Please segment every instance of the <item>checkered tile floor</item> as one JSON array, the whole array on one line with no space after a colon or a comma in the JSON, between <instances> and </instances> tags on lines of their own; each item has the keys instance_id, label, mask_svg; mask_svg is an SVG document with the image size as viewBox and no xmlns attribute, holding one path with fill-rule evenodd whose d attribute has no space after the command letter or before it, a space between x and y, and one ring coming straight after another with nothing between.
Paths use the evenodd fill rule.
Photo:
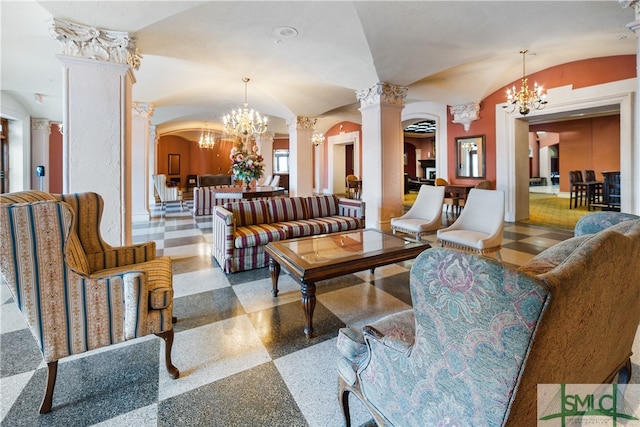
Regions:
<instances>
[{"instance_id":1,"label":"checkered tile floor","mask_svg":"<svg viewBox=\"0 0 640 427\"><path fill-rule=\"evenodd\" d=\"M268 268L226 275L210 257L211 216L193 218L188 210L171 204L165 210L153 209L151 222L134 224L134 241L156 240L158 253L172 257L174 277L174 315L178 317L172 360L181 372L180 378L174 381L166 374L161 340L153 336L60 360L52 413L39 415L38 410L44 389L46 370L40 354L6 287L1 285L0 410L2 425L13 426L53 425L148 426L336 426L344 425L337 398L336 339L338 329L344 325L363 325L385 315L408 308L411 303L408 289L410 261L376 269L375 274L365 271L318 283L314 323L316 336L310 340L304 337L299 285L283 271L279 281L280 295L273 299ZM542 250L572 235L568 232L540 227L507 223L502 256L506 263L520 265ZM353 425L371 425L371 417L355 399L351 404Z\"/></svg>"}]
</instances>

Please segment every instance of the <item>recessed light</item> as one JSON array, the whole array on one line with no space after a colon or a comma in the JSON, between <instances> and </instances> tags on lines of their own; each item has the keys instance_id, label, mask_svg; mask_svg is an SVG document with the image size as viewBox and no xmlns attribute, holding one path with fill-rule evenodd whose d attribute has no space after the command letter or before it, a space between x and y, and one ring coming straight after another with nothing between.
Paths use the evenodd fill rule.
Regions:
<instances>
[{"instance_id":1,"label":"recessed light","mask_svg":"<svg viewBox=\"0 0 640 427\"><path fill-rule=\"evenodd\" d=\"M298 30L293 27L287 26L281 26L283 27L279 27L274 30L275 35L284 39L291 39L297 37L298 33Z\"/></svg>"}]
</instances>

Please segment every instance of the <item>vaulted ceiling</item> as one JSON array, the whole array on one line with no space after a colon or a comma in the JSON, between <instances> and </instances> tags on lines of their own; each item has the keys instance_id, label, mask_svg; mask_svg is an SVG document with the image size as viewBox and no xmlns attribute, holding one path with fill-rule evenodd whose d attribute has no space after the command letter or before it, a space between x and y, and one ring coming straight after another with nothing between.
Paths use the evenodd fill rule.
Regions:
<instances>
[{"instance_id":1,"label":"vaulted ceiling","mask_svg":"<svg viewBox=\"0 0 640 427\"><path fill-rule=\"evenodd\" d=\"M580 59L636 53L636 39L626 25L635 19L633 11L616 1L501 1L104 1L1 1L2 92L17 98L34 117L62 121L62 65L56 57L62 47L49 33L53 18L134 34L142 58L133 89L133 100L154 105L152 121L160 134L209 127L220 129L222 116L243 103L244 91L243 77L250 77L248 96L249 106L269 116L271 130L286 135L288 120L296 116L317 117L320 132L342 120L361 122L355 92L382 81L409 87L406 102L428 101L453 105L479 100L522 76L520 49L528 49L527 73ZM35 102L34 94L43 94L41 103Z\"/></svg>"}]
</instances>

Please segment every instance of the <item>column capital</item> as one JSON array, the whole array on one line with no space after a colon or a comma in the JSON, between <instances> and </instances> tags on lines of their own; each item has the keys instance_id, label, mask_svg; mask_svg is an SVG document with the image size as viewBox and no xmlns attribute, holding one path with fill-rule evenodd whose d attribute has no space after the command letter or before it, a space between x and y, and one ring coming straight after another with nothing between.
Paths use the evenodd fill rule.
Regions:
<instances>
[{"instance_id":1,"label":"column capital","mask_svg":"<svg viewBox=\"0 0 640 427\"><path fill-rule=\"evenodd\" d=\"M132 111L133 117L147 118L151 118L154 112L154 108L152 104L145 103L133 102Z\"/></svg>"},{"instance_id":2,"label":"column capital","mask_svg":"<svg viewBox=\"0 0 640 427\"><path fill-rule=\"evenodd\" d=\"M316 120L309 117L300 116L296 116L288 120L287 123L288 127L292 130L312 130Z\"/></svg>"},{"instance_id":3,"label":"column capital","mask_svg":"<svg viewBox=\"0 0 640 427\"><path fill-rule=\"evenodd\" d=\"M479 119L480 103L476 102L472 102L470 103L462 104L454 106L450 106L450 113L453 117L452 123L458 123L463 125L464 130L468 132L471 122Z\"/></svg>"},{"instance_id":4,"label":"column capital","mask_svg":"<svg viewBox=\"0 0 640 427\"><path fill-rule=\"evenodd\" d=\"M398 86L383 82L379 82L366 89L356 91L356 97L360 102L362 107L383 103L400 106L404 104L404 99L406 98L408 87Z\"/></svg>"},{"instance_id":5,"label":"column capital","mask_svg":"<svg viewBox=\"0 0 640 427\"><path fill-rule=\"evenodd\" d=\"M62 50L64 55L130 65L135 70L139 70L141 57L136 46L137 39L130 33L97 28L60 20L54 18L50 31L53 37L62 44Z\"/></svg>"},{"instance_id":6,"label":"column capital","mask_svg":"<svg viewBox=\"0 0 640 427\"><path fill-rule=\"evenodd\" d=\"M34 131L42 131L50 133L51 131L51 122L47 119L41 119L33 118L35 119L31 119L31 130Z\"/></svg>"}]
</instances>

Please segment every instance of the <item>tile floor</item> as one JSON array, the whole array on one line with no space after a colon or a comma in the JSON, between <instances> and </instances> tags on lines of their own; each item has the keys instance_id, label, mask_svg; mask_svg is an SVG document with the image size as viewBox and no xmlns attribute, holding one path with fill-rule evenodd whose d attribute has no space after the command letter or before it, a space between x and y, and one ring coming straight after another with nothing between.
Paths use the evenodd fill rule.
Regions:
<instances>
[{"instance_id":1,"label":"tile floor","mask_svg":"<svg viewBox=\"0 0 640 427\"><path fill-rule=\"evenodd\" d=\"M304 322L298 284L282 271L279 298L272 298L268 268L226 275L210 257L211 217L194 218L176 205L169 205L165 212L154 208L151 222L134 224L134 241L156 240L159 255L169 255L173 260L174 284L174 315L178 317L172 360L181 372L180 378L174 381L166 374L161 340L153 336L60 360L52 413L37 415L44 388L46 370L40 354L6 287L1 285L0 330L0 417L2 426L156 426L341 426L343 422L337 399L336 333L343 324L360 325L411 306L408 284L411 261L376 269L375 274L366 271L319 283L314 317L315 337L307 340L303 333ZM572 235L566 231L519 224L507 224L502 255L506 263L520 265L542 250ZM351 403L353 425L372 425L371 418L358 401Z\"/></svg>"}]
</instances>

